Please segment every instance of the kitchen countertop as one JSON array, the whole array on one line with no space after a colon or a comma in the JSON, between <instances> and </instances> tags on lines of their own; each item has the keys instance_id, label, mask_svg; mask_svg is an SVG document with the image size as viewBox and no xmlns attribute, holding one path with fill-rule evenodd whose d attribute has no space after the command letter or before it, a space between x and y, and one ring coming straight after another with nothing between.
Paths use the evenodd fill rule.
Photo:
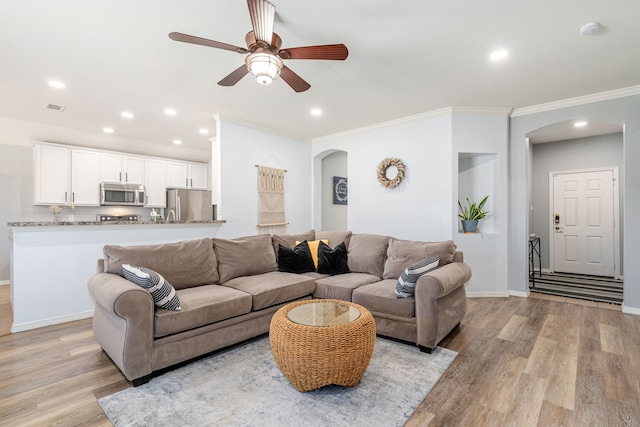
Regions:
<instances>
[{"instance_id":1,"label":"kitchen countertop","mask_svg":"<svg viewBox=\"0 0 640 427\"><path fill-rule=\"evenodd\" d=\"M157 221L144 220L140 221L72 221L74 222L66 221L55 222L51 221L36 221L14 222L9 222L6 224L10 227L40 227L63 226L100 226L123 225L192 225L215 224L222 224L227 222L224 220L207 220L199 221L181 222L175 221L171 222L162 220L163 221Z\"/></svg>"}]
</instances>

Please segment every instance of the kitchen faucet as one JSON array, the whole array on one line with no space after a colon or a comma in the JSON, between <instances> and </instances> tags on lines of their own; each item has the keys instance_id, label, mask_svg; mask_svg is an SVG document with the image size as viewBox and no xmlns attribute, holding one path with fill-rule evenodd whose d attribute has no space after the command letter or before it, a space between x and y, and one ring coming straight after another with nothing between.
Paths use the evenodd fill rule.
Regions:
<instances>
[{"instance_id":1,"label":"kitchen faucet","mask_svg":"<svg viewBox=\"0 0 640 427\"><path fill-rule=\"evenodd\" d=\"M173 209L170 209L167 214L166 221L169 222L174 222L176 221L175 212ZM170 217L174 217L173 218L171 221Z\"/></svg>"}]
</instances>

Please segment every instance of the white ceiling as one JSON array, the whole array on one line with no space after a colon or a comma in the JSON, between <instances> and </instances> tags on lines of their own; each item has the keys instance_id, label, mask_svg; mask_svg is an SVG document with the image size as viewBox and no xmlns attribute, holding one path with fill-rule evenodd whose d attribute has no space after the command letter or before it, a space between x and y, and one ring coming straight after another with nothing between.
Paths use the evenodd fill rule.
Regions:
<instances>
[{"instance_id":1,"label":"white ceiling","mask_svg":"<svg viewBox=\"0 0 640 427\"><path fill-rule=\"evenodd\" d=\"M0 116L15 118L98 132L106 125L115 129L114 135L166 144L179 137L186 147L202 149L215 131L214 114L241 120L305 140L451 106L524 107L640 84L640 24L640 1L626 0L589 1L441 0L405 0L397 2L377 0L326 0L320 1L272 0L277 9L274 31L282 37L284 47L345 43L350 51L346 61L289 60L284 63L312 85L310 90L297 94L279 79L269 86L259 86L249 74L234 87L221 87L215 83L242 64L245 57L237 53L171 41L167 34L176 31L241 46L251 25L245 0L57 0L3 0L0 4ZM601 24L601 31L591 36L580 36L579 27L594 20ZM490 62L487 55L496 48L509 49L509 58L499 63ZM50 78L65 81L66 90L54 90L46 84ZM50 103L67 107L62 114L43 108ZM122 110L132 111L136 118L127 121L119 116ZM316 106L325 112L321 117L312 117L308 111ZM169 106L179 113L170 119L162 111ZM213 132L205 137L197 132L203 126Z\"/></svg>"}]
</instances>

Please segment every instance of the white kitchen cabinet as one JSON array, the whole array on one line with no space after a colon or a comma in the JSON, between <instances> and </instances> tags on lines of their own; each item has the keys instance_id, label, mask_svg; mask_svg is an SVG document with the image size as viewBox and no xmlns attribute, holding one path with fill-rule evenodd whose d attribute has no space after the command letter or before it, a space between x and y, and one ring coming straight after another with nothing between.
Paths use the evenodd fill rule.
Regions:
<instances>
[{"instance_id":1,"label":"white kitchen cabinet","mask_svg":"<svg viewBox=\"0 0 640 427\"><path fill-rule=\"evenodd\" d=\"M70 150L67 148L43 145L35 145L35 205L65 204L70 200Z\"/></svg>"},{"instance_id":2,"label":"white kitchen cabinet","mask_svg":"<svg viewBox=\"0 0 640 427\"><path fill-rule=\"evenodd\" d=\"M144 158L142 157L120 155L116 153L101 153L102 159L102 167L101 180L107 182L115 182L137 184L142 184L144 181Z\"/></svg>"},{"instance_id":3,"label":"white kitchen cabinet","mask_svg":"<svg viewBox=\"0 0 640 427\"><path fill-rule=\"evenodd\" d=\"M146 207L162 208L166 207L166 189L167 185L166 181L167 169L167 162L159 159L145 159L144 172L145 170L145 177L143 182L146 188L147 202Z\"/></svg>"},{"instance_id":4,"label":"white kitchen cabinet","mask_svg":"<svg viewBox=\"0 0 640 427\"><path fill-rule=\"evenodd\" d=\"M100 153L93 151L88 151L71 149L71 201L74 205L85 206L99 206L100 202L100 187L101 175L100 171L101 159Z\"/></svg>"},{"instance_id":5,"label":"white kitchen cabinet","mask_svg":"<svg viewBox=\"0 0 640 427\"><path fill-rule=\"evenodd\" d=\"M167 164L167 187L173 188L208 189L207 180L208 182L208 165L204 164L186 162L168 161Z\"/></svg>"},{"instance_id":6,"label":"white kitchen cabinet","mask_svg":"<svg viewBox=\"0 0 640 427\"><path fill-rule=\"evenodd\" d=\"M193 164L189 164L189 170L190 188L197 189L208 189L208 165L191 163Z\"/></svg>"}]
</instances>

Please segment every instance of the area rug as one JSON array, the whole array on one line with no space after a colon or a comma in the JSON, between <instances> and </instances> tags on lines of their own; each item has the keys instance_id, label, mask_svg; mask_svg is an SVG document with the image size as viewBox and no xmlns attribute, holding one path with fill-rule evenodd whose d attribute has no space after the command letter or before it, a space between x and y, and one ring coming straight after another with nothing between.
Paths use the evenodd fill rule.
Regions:
<instances>
[{"instance_id":1,"label":"area rug","mask_svg":"<svg viewBox=\"0 0 640 427\"><path fill-rule=\"evenodd\" d=\"M456 352L439 347L431 354L421 353L417 347L377 337L370 363L360 383L354 387L328 386L311 392L299 393L288 381L275 364L267 336L192 363L152 379L148 384L122 391L99 400L99 404L116 427L133 426L370 426L403 426L456 357Z\"/></svg>"}]
</instances>

